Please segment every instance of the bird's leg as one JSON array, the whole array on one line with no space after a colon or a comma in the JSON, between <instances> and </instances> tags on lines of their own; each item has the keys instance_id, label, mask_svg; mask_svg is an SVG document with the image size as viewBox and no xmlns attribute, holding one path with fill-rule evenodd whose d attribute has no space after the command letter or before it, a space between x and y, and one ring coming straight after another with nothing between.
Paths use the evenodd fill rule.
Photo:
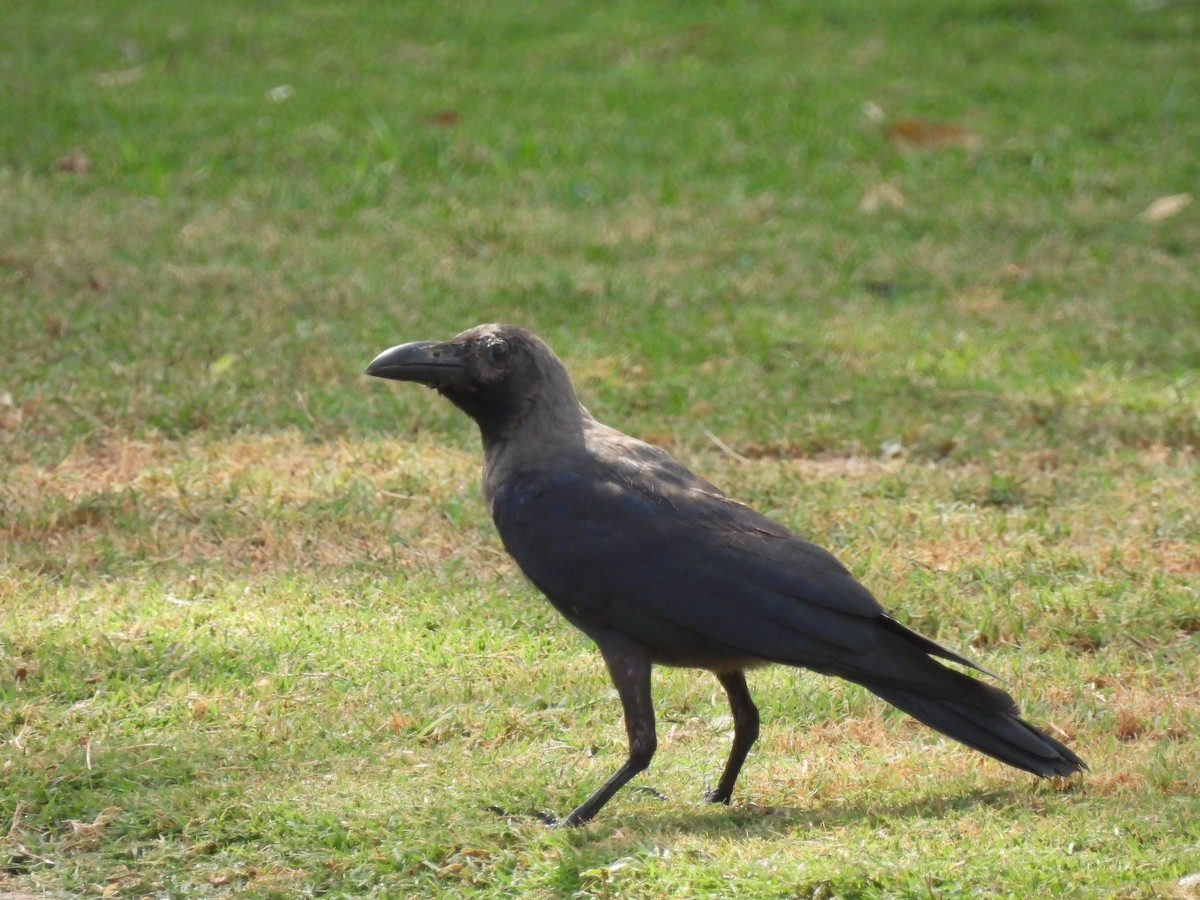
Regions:
<instances>
[{"instance_id":1,"label":"bird's leg","mask_svg":"<svg viewBox=\"0 0 1200 900\"><path fill-rule=\"evenodd\" d=\"M710 802L729 803L737 777L746 758L759 733L759 714L749 692L743 671L715 674L726 691L734 721L734 734L731 750L718 786L713 790L706 792L705 798Z\"/></svg>"},{"instance_id":2,"label":"bird's leg","mask_svg":"<svg viewBox=\"0 0 1200 900\"><path fill-rule=\"evenodd\" d=\"M592 819L620 788L636 775L648 767L657 745L650 684L651 661L644 648L624 637L611 635L598 643L622 704L629 745L629 754L626 762L586 800L569 814L563 822L569 826L581 825Z\"/></svg>"}]
</instances>

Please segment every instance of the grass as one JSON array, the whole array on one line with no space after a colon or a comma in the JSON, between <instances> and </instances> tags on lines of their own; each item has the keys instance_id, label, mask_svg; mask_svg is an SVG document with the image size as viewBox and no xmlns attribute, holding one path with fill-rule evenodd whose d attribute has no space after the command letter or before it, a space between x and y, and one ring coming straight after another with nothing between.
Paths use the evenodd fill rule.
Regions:
<instances>
[{"instance_id":1,"label":"grass","mask_svg":"<svg viewBox=\"0 0 1200 900\"><path fill-rule=\"evenodd\" d=\"M52 2L7 10L0 45L0 314L0 891L82 895L935 896L1190 896L1183 877L1200 871L1197 452L1200 447L1200 205L1146 215L1158 198L1196 192L1200 138L1200 22L1189 4L986 2L766 5L551 5L91 4ZM477 495L478 441L467 421L423 390L365 382L360 371L377 351L401 340L443 337L488 319L528 324L559 350L597 417L664 445L728 490L835 550L903 621L971 654L1006 678L1032 720L1064 733L1094 770L1072 784L1040 784L936 738L849 685L777 668L751 676L766 727L729 810L698 802L718 774L732 725L714 679L700 672L655 672L661 751L643 784L667 797L624 790L589 828L568 832L496 818L485 807L565 812L617 766L625 751L616 702L596 653L525 584L499 546Z\"/></svg>"}]
</instances>

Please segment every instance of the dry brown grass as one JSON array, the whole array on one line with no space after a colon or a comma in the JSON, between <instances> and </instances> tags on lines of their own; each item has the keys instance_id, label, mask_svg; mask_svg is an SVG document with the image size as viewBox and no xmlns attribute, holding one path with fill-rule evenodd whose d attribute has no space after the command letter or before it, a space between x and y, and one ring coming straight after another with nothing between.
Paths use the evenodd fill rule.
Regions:
<instances>
[{"instance_id":1,"label":"dry brown grass","mask_svg":"<svg viewBox=\"0 0 1200 900\"><path fill-rule=\"evenodd\" d=\"M393 556L398 539L405 554L427 567L468 551L490 560L495 557L444 513L445 501L470 491L478 464L467 456L427 445L363 444L338 439L314 445L292 432L269 436L240 437L218 443L133 440L109 440L82 444L56 467L19 465L12 471L6 488L9 514L0 528L3 539L37 547L65 569L87 570L112 554L148 562L221 567L227 571L261 572L281 569L322 570Z\"/></svg>"},{"instance_id":2,"label":"dry brown grass","mask_svg":"<svg viewBox=\"0 0 1200 900\"><path fill-rule=\"evenodd\" d=\"M4 485L7 514L0 526L3 540L41 547L45 554L84 568L96 561L99 545L152 560L209 563L255 572L283 566L319 570L392 555L399 535L404 552L425 566L466 553L478 564L497 565L496 547L478 495L478 457L424 441L307 440L294 432L191 441L99 439L81 443L57 466L12 466ZM688 460L712 480L823 541L829 533L851 536L850 553L861 555L869 549L879 575L899 579L916 567L942 572L973 566L1003 568L1052 553L1071 557L1075 566L1101 577L1114 567L1182 576L1200 572L1200 546L1184 528L1165 529L1164 522L1191 521L1188 500L1195 481L1189 452L1150 447L1131 455L1087 461L1086 469L1034 452L1010 465L1005 474L1020 494L1012 507L989 505L986 465L934 465L857 457L733 459L717 451ZM834 493L855 498L849 503L829 503ZM1093 473L1103 472L1104 484L1087 484Z\"/></svg>"}]
</instances>

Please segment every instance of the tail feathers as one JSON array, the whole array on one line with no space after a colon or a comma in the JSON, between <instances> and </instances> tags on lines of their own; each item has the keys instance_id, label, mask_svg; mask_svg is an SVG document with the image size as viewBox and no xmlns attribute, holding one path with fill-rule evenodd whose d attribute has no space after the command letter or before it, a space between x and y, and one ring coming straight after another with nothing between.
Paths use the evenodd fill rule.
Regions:
<instances>
[{"instance_id":1,"label":"tail feathers","mask_svg":"<svg viewBox=\"0 0 1200 900\"><path fill-rule=\"evenodd\" d=\"M862 684L878 696L932 728L999 761L1042 777L1068 775L1088 768L1085 762L1063 744L1020 718L1015 706L989 708L915 692L891 683L860 680Z\"/></svg>"}]
</instances>

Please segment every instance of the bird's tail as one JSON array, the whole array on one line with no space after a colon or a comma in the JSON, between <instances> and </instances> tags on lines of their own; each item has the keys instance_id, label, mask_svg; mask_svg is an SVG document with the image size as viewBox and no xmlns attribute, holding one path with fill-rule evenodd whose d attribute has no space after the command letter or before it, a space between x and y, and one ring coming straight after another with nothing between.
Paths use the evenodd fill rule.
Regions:
<instances>
[{"instance_id":1,"label":"bird's tail","mask_svg":"<svg viewBox=\"0 0 1200 900\"><path fill-rule=\"evenodd\" d=\"M854 681L935 730L1007 764L1042 777L1065 776L1088 768L1082 759L1062 743L1020 718L1017 704L1007 692L940 663L934 656L985 671L968 659L886 617L879 619L878 643L872 651L860 657L852 671L848 666L833 672Z\"/></svg>"},{"instance_id":2,"label":"bird's tail","mask_svg":"<svg viewBox=\"0 0 1200 900\"><path fill-rule=\"evenodd\" d=\"M1083 760L1062 743L1019 717L1017 708L1010 698L1008 707L984 708L968 702L931 696L891 684L863 682L863 686L890 703L937 731L1011 766L1027 771L1039 776L1066 776L1088 768ZM960 678L979 684L976 680L955 672ZM997 694L1007 697L1004 692L993 688Z\"/></svg>"}]
</instances>

